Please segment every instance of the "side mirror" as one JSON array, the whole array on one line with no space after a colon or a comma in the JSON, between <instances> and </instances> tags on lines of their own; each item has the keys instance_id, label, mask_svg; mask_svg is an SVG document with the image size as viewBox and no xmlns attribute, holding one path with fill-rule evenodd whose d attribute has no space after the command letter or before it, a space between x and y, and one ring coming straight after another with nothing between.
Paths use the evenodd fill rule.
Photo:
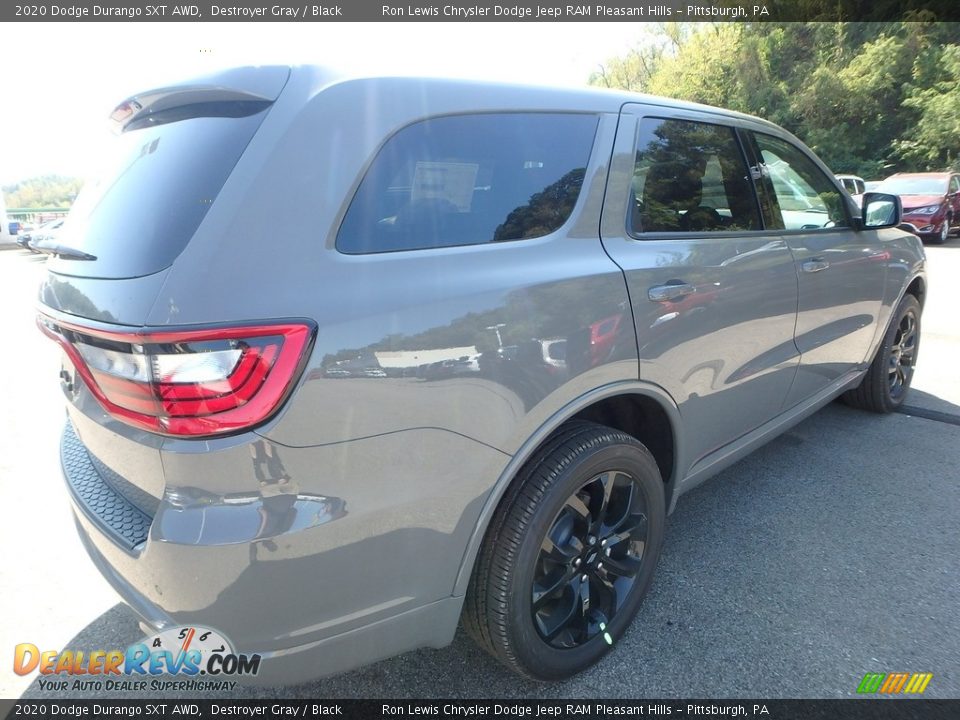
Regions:
<instances>
[{"instance_id":1,"label":"side mirror","mask_svg":"<svg viewBox=\"0 0 960 720\"><path fill-rule=\"evenodd\" d=\"M883 193L868 192L863 195L860 225L861 229L880 229L894 227L900 224L902 216L902 205L899 196Z\"/></svg>"}]
</instances>

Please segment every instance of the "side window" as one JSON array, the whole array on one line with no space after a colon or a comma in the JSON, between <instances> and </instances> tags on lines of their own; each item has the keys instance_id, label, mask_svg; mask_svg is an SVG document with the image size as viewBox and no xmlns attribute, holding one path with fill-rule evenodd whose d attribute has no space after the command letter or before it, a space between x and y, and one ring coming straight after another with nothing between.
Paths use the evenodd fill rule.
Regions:
<instances>
[{"instance_id":1,"label":"side window","mask_svg":"<svg viewBox=\"0 0 960 720\"><path fill-rule=\"evenodd\" d=\"M841 197L835 186L807 155L791 144L778 138L758 133L753 133L762 158L764 174L775 201L770 209L772 217L767 218L769 226L789 230L811 230L844 226L848 224Z\"/></svg>"},{"instance_id":2,"label":"side window","mask_svg":"<svg viewBox=\"0 0 960 720\"><path fill-rule=\"evenodd\" d=\"M760 219L749 174L732 128L692 121L645 118L640 123L632 189L633 193L629 222L631 234L673 232L716 232L760 229Z\"/></svg>"},{"instance_id":3,"label":"side window","mask_svg":"<svg viewBox=\"0 0 960 720\"><path fill-rule=\"evenodd\" d=\"M953 194L954 193L960 192L960 177L956 176L952 176L950 182L949 189L949 193Z\"/></svg>"},{"instance_id":4,"label":"side window","mask_svg":"<svg viewBox=\"0 0 960 720\"><path fill-rule=\"evenodd\" d=\"M360 184L338 232L336 247L343 253L358 254L476 244L541 237L556 230L568 219L579 195L598 123L596 115L568 114L513 113L438 117L413 124L397 132L384 144Z\"/></svg>"}]
</instances>

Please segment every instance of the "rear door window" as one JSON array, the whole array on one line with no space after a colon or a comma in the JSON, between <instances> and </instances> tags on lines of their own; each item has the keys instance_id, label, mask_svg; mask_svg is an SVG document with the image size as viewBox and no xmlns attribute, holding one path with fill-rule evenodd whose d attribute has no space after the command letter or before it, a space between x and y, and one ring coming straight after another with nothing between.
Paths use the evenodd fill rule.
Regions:
<instances>
[{"instance_id":1,"label":"rear door window","mask_svg":"<svg viewBox=\"0 0 960 720\"><path fill-rule=\"evenodd\" d=\"M384 144L364 177L341 224L336 241L337 250L350 254L373 253L518 240L544 236L560 228L568 219L579 195L598 123L596 115L576 114L514 113L438 117L416 123L399 131Z\"/></svg>"},{"instance_id":2,"label":"rear door window","mask_svg":"<svg viewBox=\"0 0 960 720\"><path fill-rule=\"evenodd\" d=\"M751 231L760 228L759 213L748 171L733 128L694 121L645 118L640 123L632 188L633 194L629 221L631 233L638 237L645 233Z\"/></svg>"},{"instance_id":3,"label":"rear door window","mask_svg":"<svg viewBox=\"0 0 960 720\"><path fill-rule=\"evenodd\" d=\"M57 273L104 278L129 278L151 274L168 267L185 248L265 116L265 103L235 102L207 108L216 115L191 116L189 109L181 109L170 121L126 131L117 138L97 177L84 185L57 242L97 257L96 261L52 260L50 268Z\"/></svg>"}]
</instances>

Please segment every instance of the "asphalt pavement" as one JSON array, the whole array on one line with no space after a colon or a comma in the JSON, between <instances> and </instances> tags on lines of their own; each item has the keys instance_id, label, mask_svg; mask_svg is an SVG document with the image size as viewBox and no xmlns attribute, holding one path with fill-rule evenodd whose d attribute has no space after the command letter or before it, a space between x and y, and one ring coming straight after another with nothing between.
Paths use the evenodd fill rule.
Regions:
<instances>
[{"instance_id":1,"label":"asphalt pavement","mask_svg":"<svg viewBox=\"0 0 960 720\"><path fill-rule=\"evenodd\" d=\"M448 698L849 697L867 672L933 672L925 698L960 698L960 531L960 377L955 368L960 342L954 311L960 304L960 239L928 250L931 289L924 315L920 363L906 412L881 417L833 404L683 498L669 520L662 560L652 589L632 627L600 665L565 683L535 684L521 681L473 646L461 632L449 648L413 652L332 678L285 688L239 687L233 692L207 697ZM20 677L12 673L13 645L28 641L43 649L124 647L142 637L134 618L96 571L78 542L57 468L57 441L63 418L55 346L34 330L32 301L44 260L20 250L0 252L0 317L5 349L0 355L0 525L5 553L0 568L0 697L136 697L128 692L41 691L35 675Z\"/></svg>"}]
</instances>

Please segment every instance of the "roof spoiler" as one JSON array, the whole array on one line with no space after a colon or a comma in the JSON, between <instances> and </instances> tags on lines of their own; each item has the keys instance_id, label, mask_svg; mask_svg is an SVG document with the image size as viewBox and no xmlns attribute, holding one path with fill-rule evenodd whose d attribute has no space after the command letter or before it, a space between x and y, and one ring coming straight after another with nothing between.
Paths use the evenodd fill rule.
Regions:
<instances>
[{"instance_id":1,"label":"roof spoiler","mask_svg":"<svg viewBox=\"0 0 960 720\"><path fill-rule=\"evenodd\" d=\"M256 113L272 104L279 95L290 74L290 67L244 67L178 85L150 90L131 96L117 105L109 116L116 133L195 117L241 117Z\"/></svg>"}]
</instances>

